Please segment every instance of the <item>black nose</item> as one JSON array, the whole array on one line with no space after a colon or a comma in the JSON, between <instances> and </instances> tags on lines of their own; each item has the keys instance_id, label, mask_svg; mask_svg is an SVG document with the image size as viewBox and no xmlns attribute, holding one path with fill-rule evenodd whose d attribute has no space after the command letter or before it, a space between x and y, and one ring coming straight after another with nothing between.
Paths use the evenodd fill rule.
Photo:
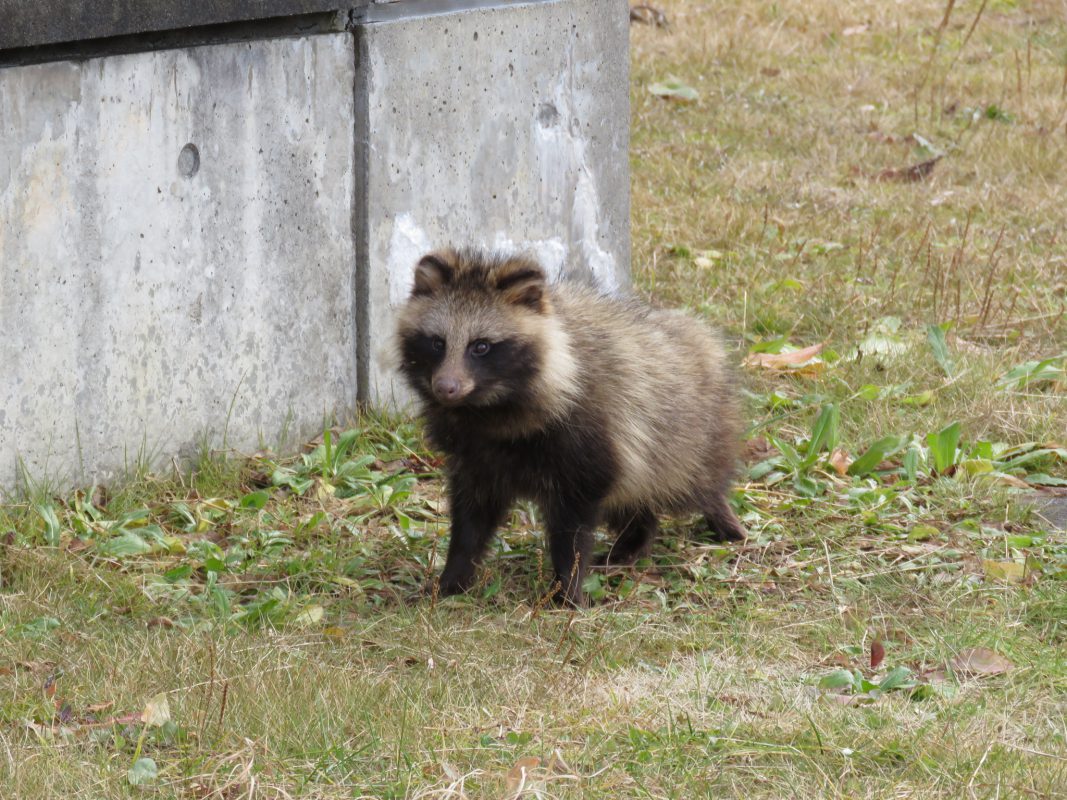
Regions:
<instances>
[{"instance_id":1,"label":"black nose","mask_svg":"<svg viewBox=\"0 0 1067 800\"><path fill-rule=\"evenodd\" d=\"M460 393L460 386L459 381L454 378L448 377L438 377L434 382L433 386L435 395L440 399L445 400L452 400L457 398Z\"/></svg>"}]
</instances>

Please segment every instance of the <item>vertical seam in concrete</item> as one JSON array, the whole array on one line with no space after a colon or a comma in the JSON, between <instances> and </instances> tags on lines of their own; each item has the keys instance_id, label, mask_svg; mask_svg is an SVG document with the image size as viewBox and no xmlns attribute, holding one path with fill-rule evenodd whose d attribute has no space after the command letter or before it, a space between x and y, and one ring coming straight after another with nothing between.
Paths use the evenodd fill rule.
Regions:
<instances>
[{"instance_id":1,"label":"vertical seam in concrete","mask_svg":"<svg viewBox=\"0 0 1067 800\"><path fill-rule=\"evenodd\" d=\"M354 67L353 110L354 174L352 208L352 229L354 262L352 310L355 329L354 352L356 375L356 400L361 406L370 402L371 340L374 334L371 330L370 297L369 166L370 151L369 134L370 68L366 39L367 31L363 25L352 25Z\"/></svg>"}]
</instances>

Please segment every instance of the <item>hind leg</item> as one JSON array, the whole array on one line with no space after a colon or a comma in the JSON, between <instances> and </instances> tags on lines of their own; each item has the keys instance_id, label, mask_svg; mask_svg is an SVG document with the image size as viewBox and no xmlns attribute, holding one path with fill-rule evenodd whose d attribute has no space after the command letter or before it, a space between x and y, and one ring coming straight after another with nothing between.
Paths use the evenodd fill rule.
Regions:
<instances>
[{"instance_id":1,"label":"hind leg","mask_svg":"<svg viewBox=\"0 0 1067 800\"><path fill-rule=\"evenodd\" d=\"M724 494L718 491L704 504L703 511L705 520L713 540L721 542L730 541L743 541L747 536L747 532L729 504Z\"/></svg>"},{"instance_id":2,"label":"hind leg","mask_svg":"<svg viewBox=\"0 0 1067 800\"><path fill-rule=\"evenodd\" d=\"M640 509L636 511L612 512L607 521L609 529L617 533L617 539L606 554L597 560L602 565L629 565L647 555L656 534L658 525L656 517L650 509Z\"/></svg>"}]
</instances>

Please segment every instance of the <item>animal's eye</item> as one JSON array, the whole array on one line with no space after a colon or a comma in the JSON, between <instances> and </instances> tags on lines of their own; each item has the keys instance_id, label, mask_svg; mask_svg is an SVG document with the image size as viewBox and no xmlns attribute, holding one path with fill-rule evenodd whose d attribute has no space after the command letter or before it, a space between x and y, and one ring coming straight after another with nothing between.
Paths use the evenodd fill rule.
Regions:
<instances>
[{"instance_id":1,"label":"animal's eye","mask_svg":"<svg viewBox=\"0 0 1067 800\"><path fill-rule=\"evenodd\" d=\"M439 337L433 337L431 341L431 346L434 352L440 352L444 351L445 347L445 342L443 338Z\"/></svg>"},{"instance_id":2,"label":"animal's eye","mask_svg":"<svg viewBox=\"0 0 1067 800\"><path fill-rule=\"evenodd\" d=\"M483 357L491 350L491 343L483 339L484 340L477 340L470 345L470 351L473 356L478 357Z\"/></svg>"}]
</instances>

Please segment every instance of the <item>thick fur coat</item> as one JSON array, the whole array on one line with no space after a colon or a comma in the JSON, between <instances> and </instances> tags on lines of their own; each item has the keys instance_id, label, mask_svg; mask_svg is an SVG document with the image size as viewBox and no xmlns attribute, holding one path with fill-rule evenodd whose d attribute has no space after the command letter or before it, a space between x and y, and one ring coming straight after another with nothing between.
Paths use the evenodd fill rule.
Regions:
<instances>
[{"instance_id":1,"label":"thick fur coat","mask_svg":"<svg viewBox=\"0 0 1067 800\"><path fill-rule=\"evenodd\" d=\"M492 536L517 498L533 499L542 509L560 600L582 605L582 583L592 555L593 530L604 522L618 537L601 562L627 564L646 554L656 533L657 513L703 512L712 533L722 539L743 539L744 531L727 501L740 436L737 392L718 337L703 323L681 312L657 310L635 300L604 297L580 283L549 284L540 266L526 258L447 250L425 256L417 265L414 288L400 318L397 340L402 374L420 399L432 445L445 452L453 523L448 556L438 587L442 595L468 590Z\"/></svg>"}]
</instances>

